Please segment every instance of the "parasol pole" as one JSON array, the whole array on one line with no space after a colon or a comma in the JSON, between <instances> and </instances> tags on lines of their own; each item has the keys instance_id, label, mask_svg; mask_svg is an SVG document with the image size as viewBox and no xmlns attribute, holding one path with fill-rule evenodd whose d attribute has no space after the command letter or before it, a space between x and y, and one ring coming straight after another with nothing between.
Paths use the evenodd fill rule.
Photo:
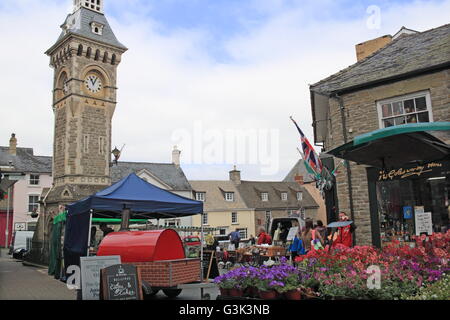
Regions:
<instances>
[{"instance_id":1,"label":"parasol pole","mask_svg":"<svg viewBox=\"0 0 450 320\"><path fill-rule=\"evenodd\" d=\"M201 271L200 269L201 275L201 282L203 282L203 241L204 235L203 218L204 214L202 211L201 218L201 248L200 252L201 256L200 255L201 261ZM208 280L207 278L206 280Z\"/></svg>"},{"instance_id":2,"label":"parasol pole","mask_svg":"<svg viewBox=\"0 0 450 320\"><path fill-rule=\"evenodd\" d=\"M93 211L94 210L90 209L89 227L88 231L88 235L87 250L87 256L89 256L90 249L91 233L92 223Z\"/></svg>"}]
</instances>

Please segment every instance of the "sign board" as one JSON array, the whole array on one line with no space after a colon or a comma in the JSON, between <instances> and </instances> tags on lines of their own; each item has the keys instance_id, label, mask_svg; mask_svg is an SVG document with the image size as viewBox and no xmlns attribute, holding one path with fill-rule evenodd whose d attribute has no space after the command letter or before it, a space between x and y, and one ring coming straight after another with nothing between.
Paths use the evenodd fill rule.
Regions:
<instances>
[{"instance_id":1,"label":"sign board","mask_svg":"<svg viewBox=\"0 0 450 320\"><path fill-rule=\"evenodd\" d=\"M15 231L26 231L26 223L15 223L14 228Z\"/></svg>"},{"instance_id":2,"label":"sign board","mask_svg":"<svg viewBox=\"0 0 450 320\"><path fill-rule=\"evenodd\" d=\"M204 250L203 253L203 278L206 279L212 279L220 275L219 272L216 255L216 252L211 250Z\"/></svg>"},{"instance_id":3,"label":"sign board","mask_svg":"<svg viewBox=\"0 0 450 320\"><path fill-rule=\"evenodd\" d=\"M92 257L80 257L81 275L81 280L82 300L99 300L100 286L100 270L109 266L114 265L120 264L121 262L120 256L96 256Z\"/></svg>"},{"instance_id":4,"label":"sign board","mask_svg":"<svg viewBox=\"0 0 450 320\"><path fill-rule=\"evenodd\" d=\"M142 289L140 271L136 266L128 264L120 264L107 267L101 270L101 277L100 284L101 282L100 300L142 300Z\"/></svg>"},{"instance_id":5,"label":"sign board","mask_svg":"<svg viewBox=\"0 0 450 320\"><path fill-rule=\"evenodd\" d=\"M414 211L417 215L417 213L422 213L426 212L424 210L424 206L416 206L414 207Z\"/></svg>"},{"instance_id":6,"label":"sign board","mask_svg":"<svg viewBox=\"0 0 450 320\"><path fill-rule=\"evenodd\" d=\"M291 227L287 236L287 241L292 241L295 237L298 232L299 227Z\"/></svg>"},{"instance_id":7,"label":"sign board","mask_svg":"<svg viewBox=\"0 0 450 320\"><path fill-rule=\"evenodd\" d=\"M404 206L403 209L403 218L406 219L412 219L413 215L412 208L411 206Z\"/></svg>"},{"instance_id":8,"label":"sign board","mask_svg":"<svg viewBox=\"0 0 450 320\"><path fill-rule=\"evenodd\" d=\"M427 233L428 235L432 235L433 231L432 226L432 216L431 212L426 212L422 213L416 213L415 216L415 221L416 235L418 236L422 233Z\"/></svg>"}]
</instances>

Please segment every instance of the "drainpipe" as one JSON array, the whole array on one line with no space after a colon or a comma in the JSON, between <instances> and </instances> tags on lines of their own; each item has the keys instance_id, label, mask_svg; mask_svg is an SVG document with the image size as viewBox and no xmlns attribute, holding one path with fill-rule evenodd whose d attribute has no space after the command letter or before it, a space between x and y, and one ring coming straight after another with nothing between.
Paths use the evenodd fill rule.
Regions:
<instances>
[{"instance_id":1,"label":"drainpipe","mask_svg":"<svg viewBox=\"0 0 450 320\"><path fill-rule=\"evenodd\" d=\"M354 221L354 211L353 198L352 177L352 173L349 161L345 160L346 165L347 169L347 179L349 194L349 200L350 208L351 220ZM345 112L345 108L343 100L343 98L337 94L336 94L332 96L334 98L339 102L341 118L342 126L342 131L344 140L344 144L348 142L347 130ZM355 245L356 241L356 231L354 231L353 238L353 245Z\"/></svg>"}]
</instances>

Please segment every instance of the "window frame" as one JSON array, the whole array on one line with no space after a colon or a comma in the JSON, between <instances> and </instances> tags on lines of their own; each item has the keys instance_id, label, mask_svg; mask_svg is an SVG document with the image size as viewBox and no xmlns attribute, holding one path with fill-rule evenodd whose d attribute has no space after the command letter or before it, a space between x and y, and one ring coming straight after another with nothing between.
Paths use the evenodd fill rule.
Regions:
<instances>
[{"instance_id":1,"label":"window frame","mask_svg":"<svg viewBox=\"0 0 450 320\"><path fill-rule=\"evenodd\" d=\"M238 224L238 213L236 212L232 212L231 215L231 220L232 224Z\"/></svg>"},{"instance_id":2,"label":"window frame","mask_svg":"<svg viewBox=\"0 0 450 320\"><path fill-rule=\"evenodd\" d=\"M268 192L261 192L261 201L266 202L270 201L269 200L269 196Z\"/></svg>"},{"instance_id":3,"label":"window frame","mask_svg":"<svg viewBox=\"0 0 450 320\"><path fill-rule=\"evenodd\" d=\"M40 184L40 175L38 174L30 174L29 178L29 182L28 180L30 186L39 186ZM32 179L32 177L37 177L37 179L36 178ZM31 182L36 182L37 181L37 183L33 183Z\"/></svg>"},{"instance_id":4,"label":"window frame","mask_svg":"<svg viewBox=\"0 0 450 320\"><path fill-rule=\"evenodd\" d=\"M37 194L28 194L28 213L30 214L34 212L34 206L32 210L30 210L31 206L30 208L31 205L36 206L36 212L39 211L40 206L39 201L39 195ZM31 197L36 197L37 201L32 203L30 200L31 200Z\"/></svg>"},{"instance_id":5,"label":"window frame","mask_svg":"<svg viewBox=\"0 0 450 320\"><path fill-rule=\"evenodd\" d=\"M297 201L303 201L303 193L302 191L298 191L296 194L297 198Z\"/></svg>"},{"instance_id":6,"label":"window frame","mask_svg":"<svg viewBox=\"0 0 450 320\"><path fill-rule=\"evenodd\" d=\"M197 192L195 193L196 197L196 200L199 201L205 202L206 194L206 192ZM201 195L202 195L202 197L198 197ZM203 199L200 199L201 198Z\"/></svg>"},{"instance_id":7,"label":"window frame","mask_svg":"<svg viewBox=\"0 0 450 320\"><path fill-rule=\"evenodd\" d=\"M241 239L247 239L248 237L248 228L237 228L236 231L238 231L241 237Z\"/></svg>"},{"instance_id":8,"label":"window frame","mask_svg":"<svg viewBox=\"0 0 450 320\"><path fill-rule=\"evenodd\" d=\"M201 219L202 225L208 225L208 213L206 212L204 212Z\"/></svg>"},{"instance_id":9,"label":"window frame","mask_svg":"<svg viewBox=\"0 0 450 320\"><path fill-rule=\"evenodd\" d=\"M234 192L225 192L225 200L229 202L234 202ZM230 195L231 195L231 198L227 197Z\"/></svg>"},{"instance_id":10,"label":"window frame","mask_svg":"<svg viewBox=\"0 0 450 320\"><path fill-rule=\"evenodd\" d=\"M379 129L388 128L384 126L384 120L389 119L394 119L401 116L414 115L427 112L429 119L429 123L434 122L432 109L431 96L429 90L424 90L418 92L407 94L385 99L377 101L376 102L379 124ZM410 113L403 113L399 115L394 115L387 117L383 117L383 113L382 106L386 104L391 104L399 102L402 102L402 106L404 105L404 101L409 100L414 100L421 97L425 97L427 109L419 112L415 111ZM399 125L394 124L395 127Z\"/></svg>"},{"instance_id":11,"label":"window frame","mask_svg":"<svg viewBox=\"0 0 450 320\"><path fill-rule=\"evenodd\" d=\"M286 192L282 192L281 195L281 200L284 201L288 201L288 193Z\"/></svg>"}]
</instances>

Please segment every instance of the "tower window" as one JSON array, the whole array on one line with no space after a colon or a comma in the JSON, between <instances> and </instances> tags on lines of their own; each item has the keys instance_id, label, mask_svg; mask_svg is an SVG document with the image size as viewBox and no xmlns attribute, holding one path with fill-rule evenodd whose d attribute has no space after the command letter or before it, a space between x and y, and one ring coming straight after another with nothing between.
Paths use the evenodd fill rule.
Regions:
<instances>
[{"instance_id":1,"label":"tower window","mask_svg":"<svg viewBox=\"0 0 450 320\"><path fill-rule=\"evenodd\" d=\"M89 149L88 147L89 143L89 135L84 135L83 138L83 149L84 153L88 153Z\"/></svg>"},{"instance_id":2,"label":"tower window","mask_svg":"<svg viewBox=\"0 0 450 320\"><path fill-rule=\"evenodd\" d=\"M95 61L99 60L100 54L100 50L97 49L96 52L94 60L97 60Z\"/></svg>"},{"instance_id":3,"label":"tower window","mask_svg":"<svg viewBox=\"0 0 450 320\"><path fill-rule=\"evenodd\" d=\"M86 55L87 58L90 58L91 56L91 51L92 51L90 47L88 47Z\"/></svg>"},{"instance_id":4,"label":"tower window","mask_svg":"<svg viewBox=\"0 0 450 320\"><path fill-rule=\"evenodd\" d=\"M103 62L106 63L108 59L108 52L105 52L103 58Z\"/></svg>"},{"instance_id":5,"label":"tower window","mask_svg":"<svg viewBox=\"0 0 450 320\"><path fill-rule=\"evenodd\" d=\"M111 64L114 65L115 65L116 61L116 55L114 54L112 55Z\"/></svg>"},{"instance_id":6,"label":"tower window","mask_svg":"<svg viewBox=\"0 0 450 320\"><path fill-rule=\"evenodd\" d=\"M83 47L81 43L78 48L77 55L80 56L81 56L83 52Z\"/></svg>"},{"instance_id":7,"label":"tower window","mask_svg":"<svg viewBox=\"0 0 450 320\"><path fill-rule=\"evenodd\" d=\"M99 154L104 155L105 153L105 138L103 137L99 137Z\"/></svg>"}]
</instances>

